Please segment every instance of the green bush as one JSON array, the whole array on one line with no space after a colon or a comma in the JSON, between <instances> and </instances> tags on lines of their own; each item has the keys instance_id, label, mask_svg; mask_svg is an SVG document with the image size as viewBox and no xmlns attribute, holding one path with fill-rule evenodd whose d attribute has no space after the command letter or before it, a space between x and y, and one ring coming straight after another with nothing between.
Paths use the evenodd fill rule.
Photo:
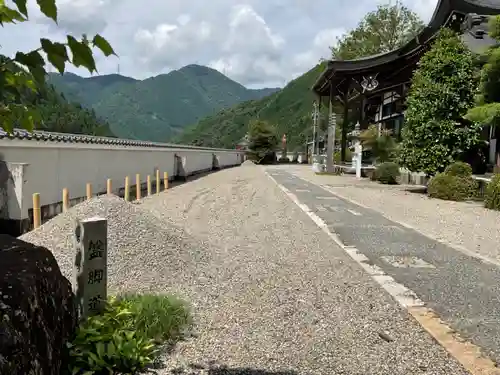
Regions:
<instances>
[{"instance_id":1,"label":"green bush","mask_svg":"<svg viewBox=\"0 0 500 375\"><path fill-rule=\"evenodd\" d=\"M453 201L464 201L474 196L477 185L476 181L471 178L443 173L438 173L429 181L428 188L428 193L429 197Z\"/></svg>"},{"instance_id":2,"label":"green bush","mask_svg":"<svg viewBox=\"0 0 500 375\"><path fill-rule=\"evenodd\" d=\"M375 179L383 184L398 184L398 177L400 176L399 165L393 162L385 162L379 165L378 165L376 169L373 173L371 179Z\"/></svg>"},{"instance_id":3,"label":"green bush","mask_svg":"<svg viewBox=\"0 0 500 375\"><path fill-rule=\"evenodd\" d=\"M74 375L99 374L134 373L150 366L159 352L159 345L167 342L172 343L180 337L183 329L188 328L191 323L189 311L182 302L170 296L154 295L128 295L117 298L111 299L102 314L90 317L81 323L72 342L68 344L70 372Z\"/></svg>"},{"instance_id":4,"label":"green bush","mask_svg":"<svg viewBox=\"0 0 500 375\"><path fill-rule=\"evenodd\" d=\"M445 169L444 173L448 175L464 177L468 177L472 176L472 167L467 163L458 161L451 164Z\"/></svg>"},{"instance_id":5,"label":"green bush","mask_svg":"<svg viewBox=\"0 0 500 375\"><path fill-rule=\"evenodd\" d=\"M495 174L491 180L488 184L486 188L485 195L485 207L491 209L500 211L500 174Z\"/></svg>"}]
</instances>

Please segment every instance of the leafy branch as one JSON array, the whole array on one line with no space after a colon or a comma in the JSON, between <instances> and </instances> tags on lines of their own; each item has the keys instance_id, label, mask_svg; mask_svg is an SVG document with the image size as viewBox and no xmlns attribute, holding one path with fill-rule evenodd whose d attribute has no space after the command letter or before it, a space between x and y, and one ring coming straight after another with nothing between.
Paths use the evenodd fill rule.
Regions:
<instances>
[{"instance_id":1,"label":"leafy branch","mask_svg":"<svg viewBox=\"0 0 500 375\"><path fill-rule=\"evenodd\" d=\"M29 52L17 52L13 58L3 58L0 67L0 126L8 132L12 132L15 125L31 130L41 120L37 108L32 105L24 104L18 99L27 91L36 92L45 82L47 61L63 75L68 64L85 68L91 73L98 72L92 48L97 48L107 57L116 54L107 40L97 33L90 41L85 33L79 40L68 34L66 38L66 43L57 42L44 38L40 39L41 46ZM0 0L0 25L22 23L28 21L27 0L12 0L17 9L5 5L5 0ZM41 12L57 24L58 11L55 0L36 0Z\"/></svg>"}]
</instances>

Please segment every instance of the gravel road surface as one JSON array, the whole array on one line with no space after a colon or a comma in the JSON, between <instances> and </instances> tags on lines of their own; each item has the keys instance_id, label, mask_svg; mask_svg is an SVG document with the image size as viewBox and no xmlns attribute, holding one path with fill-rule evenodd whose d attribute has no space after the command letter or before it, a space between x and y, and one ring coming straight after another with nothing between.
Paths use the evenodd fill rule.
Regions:
<instances>
[{"instance_id":1,"label":"gravel road surface","mask_svg":"<svg viewBox=\"0 0 500 375\"><path fill-rule=\"evenodd\" d=\"M196 336L180 344L157 374L266 375L318 374L323 375L424 375L466 375L466 371L441 347L384 291L296 206L281 191L264 173L262 168L253 165L224 170L142 200L140 204L127 203L115 197L96 198L73 208L70 212L59 216L22 238L52 248L64 272L71 268L70 242L74 217L105 215L110 219L110 280L114 290L131 289L175 292L192 303L196 321Z\"/></svg>"}]
</instances>

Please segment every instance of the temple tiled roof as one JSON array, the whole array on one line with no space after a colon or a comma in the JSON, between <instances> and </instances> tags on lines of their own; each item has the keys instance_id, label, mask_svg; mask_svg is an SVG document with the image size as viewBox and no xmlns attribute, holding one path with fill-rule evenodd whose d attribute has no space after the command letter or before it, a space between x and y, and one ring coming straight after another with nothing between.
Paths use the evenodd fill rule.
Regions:
<instances>
[{"instance_id":1,"label":"temple tiled roof","mask_svg":"<svg viewBox=\"0 0 500 375\"><path fill-rule=\"evenodd\" d=\"M207 148L195 146L153 142L146 141L95 136L64 133L51 132L36 130L30 132L23 129L14 129L12 133L7 133L4 129L0 127L0 140L25 140L47 142L80 143L78 144L97 144L123 146L140 147L165 148L211 150L228 151L233 151L235 150L225 149Z\"/></svg>"},{"instance_id":2,"label":"temple tiled roof","mask_svg":"<svg viewBox=\"0 0 500 375\"><path fill-rule=\"evenodd\" d=\"M405 59L409 56L415 56L421 51L425 49L430 40L434 37L440 28L448 23L453 14L459 13L465 16L469 14L473 16L481 15L483 16L500 14L500 0L439 0L430 22L417 36L401 47L392 51L362 58L350 60L330 60L325 71L320 76L314 84L312 89L317 93L323 95L327 94L328 90L328 83L334 76L345 72L364 71L368 72L372 69L378 69L381 65L398 63L405 66ZM465 32L463 38L464 42L473 50L484 49L484 46L490 46L494 41L486 35L483 37L480 36L480 29L484 26L478 26L477 19L471 23L472 32Z\"/></svg>"}]
</instances>

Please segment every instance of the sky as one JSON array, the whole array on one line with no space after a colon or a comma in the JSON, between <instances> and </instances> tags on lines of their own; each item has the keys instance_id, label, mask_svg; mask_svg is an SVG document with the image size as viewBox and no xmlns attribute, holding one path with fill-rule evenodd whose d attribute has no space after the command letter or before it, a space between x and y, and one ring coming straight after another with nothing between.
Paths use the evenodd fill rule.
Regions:
<instances>
[{"instance_id":1,"label":"sky","mask_svg":"<svg viewBox=\"0 0 500 375\"><path fill-rule=\"evenodd\" d=\"M282 87L288 82L312 68L320 59L329 57L329 46L334 45L338 37L356 26L364 15L386 1L362 0L212 0L208 1L162 0L57 0L59 19L58 25L43 16L38 10L35 0L28 0L30 20L26 23L6 26L0 29L0 53L11 57L17 51L28 51L39 47L41 37L62 41L67 33L78 36L85 32L90 36L99 33L109 41L119 57L105 57L96 51L96 60L99 74L118 73L135 78L142 79L175 70L189 64L197 64L209 66L248 87ZM403 0L404 4L421 16L425 23L429 21L438 0ZM71 68L67 70L87 77L89 72L79 69Z\"/></svg>"}]
</instances>

